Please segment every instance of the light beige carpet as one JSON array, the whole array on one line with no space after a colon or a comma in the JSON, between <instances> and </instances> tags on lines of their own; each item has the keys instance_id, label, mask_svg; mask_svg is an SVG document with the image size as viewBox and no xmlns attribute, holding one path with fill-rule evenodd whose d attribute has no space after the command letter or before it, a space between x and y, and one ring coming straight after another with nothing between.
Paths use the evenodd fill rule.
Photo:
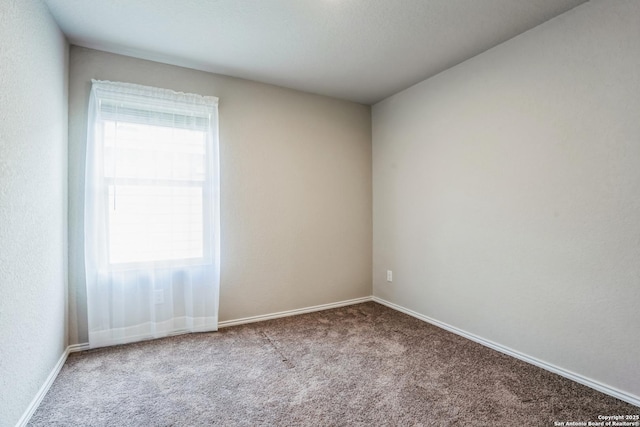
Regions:
<instances>
[{"instance_id":1,"label":"light beige carpet","mask_svg":"<svg viewBox=\"0 0 640 427\"><path fill-rule=\"evenodd\" d=\"M367 303L337 309L224 329L219 332L185 335L152 341L72 354L31 421L32 426L408 426L553 426L554 422L597 421L597 415L639 414L638 408L375 303Z\"/></svg>"}]
</instances>

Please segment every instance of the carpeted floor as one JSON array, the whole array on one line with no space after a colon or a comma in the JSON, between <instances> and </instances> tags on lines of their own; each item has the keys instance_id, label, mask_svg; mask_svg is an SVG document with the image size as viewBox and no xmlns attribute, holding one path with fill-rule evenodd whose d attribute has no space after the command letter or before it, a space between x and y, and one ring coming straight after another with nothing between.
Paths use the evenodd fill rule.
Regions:
<instances>
[{"instance_id":1,"label":"carpeted floor","mask_svg":"<svg viewBox=\"0 0 640 427\"><path fill-rule=\"evenodd\" d=\"M597 415L640 414L638 408L375 303L371 302L332 310L223 329L215 333L193 334L72 354L30 422L32 426L244 426L448 426L553 426L554 422L597 421Z\"/></svg>"}]
</instances>

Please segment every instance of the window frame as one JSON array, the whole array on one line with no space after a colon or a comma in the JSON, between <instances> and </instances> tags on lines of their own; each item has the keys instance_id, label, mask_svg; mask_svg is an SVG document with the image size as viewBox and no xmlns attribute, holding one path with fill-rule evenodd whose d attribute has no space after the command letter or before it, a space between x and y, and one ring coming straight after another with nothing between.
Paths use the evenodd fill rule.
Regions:
<instances>
[{"instance_id":1,"label":"window frame","mask_svg":"<svg viewBox=\"0 0 640 427\"><path fill-rule=\"evenodd\" d=\"M180 108L186 123L190 120L195 123L196 129L204 133L204 177L202 181L185 179L113 177L109 176L104 169L105 123L111 121L117 126L119 122L134 124L147 124L135 118L128 120L126 115L122 117L116 114L116 118L110 117L114 113L107 111L103 114L103 101L108 105L120 102L117 96L112 97L109 92L96 95L98 112L93 123L97 139L102 141L102 159L101 172L96 178L102 181L105 222L105 237L106 249L100 271L117 271L147 268L173 268L182 266L205 265L214 263L219 256L219 240L212 235L220 230L216 223L220 219L214 217L215 212L219 212L218 189L215 184L219 179L219 167L217 161L217 98L175 92L164 89L148 88L180 95L200 97L206 101L206 107L215 106L215 110L209 111L204 114L201 104L189 111L189 108L184 109L184 104L146 95L134 96L128 95L136 111L141 112L146 111L161 115L175 115L174 109ZM193 187L200 188L200 199L202 203L202 257L176 258L123 262L112 262L111 249L112 236L110 211L112 204L109 188L125 187L143 185L162 187ZM188 126L174 126L151 123L151 125L190 129ZM120 84L126 86L136 86L138 85Z\"/></svg>"}]
</instances>

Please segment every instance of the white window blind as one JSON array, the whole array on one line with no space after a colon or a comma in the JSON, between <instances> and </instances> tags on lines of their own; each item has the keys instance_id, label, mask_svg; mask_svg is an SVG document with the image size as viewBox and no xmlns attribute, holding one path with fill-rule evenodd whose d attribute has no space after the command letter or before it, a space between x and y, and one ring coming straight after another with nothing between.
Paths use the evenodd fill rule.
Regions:
<instances>
[{"instance_id":1,"label":"white window blind","mask_svg":"<svg viewBox=\"0 0 640 427\"><path fill-rule=\"evenodd\" d=\"M207 155L205 130L175 128L164 126L134 123L115 119L102 121L105 142L104 163L105 177L109 200L108 218L110 264L153 261L189 259L200 259L210 256L210 248L206 246L204 218L210 215L211 208L204 194L208 185L206 171Z\"/></svg>"}]
</instances>

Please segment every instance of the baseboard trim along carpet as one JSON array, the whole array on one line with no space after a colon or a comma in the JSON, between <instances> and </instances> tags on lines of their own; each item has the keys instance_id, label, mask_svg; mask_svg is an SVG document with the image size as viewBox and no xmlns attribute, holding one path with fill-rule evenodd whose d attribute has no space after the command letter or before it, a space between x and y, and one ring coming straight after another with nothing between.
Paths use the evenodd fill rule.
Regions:
<instances>
[{"instance_id":1,"label":"baseboard trim along carpet","mask_svg":"<svg viewBox=\"0 0 640 427\"><path fill-rule=\"evenodd\" d=\"M303 308L284 311L263 315L260 315L237 319L224 321L218 323L218 327L221 328L244 324L269 320L279 318L297 315L331 309L351 305L372 301L372 296L367 296L338 302L325 304Z\"/></svg>"},{"instance_id":2,"label":"baseboard trim along carpet","mask_svg":"<svg viewBox=\"0 0 640 427\"><path fill-rule=\"evenodd\" d=\"M218 328L221 328L263 321L279 318L297 315L330 309L367 302L372 301L371 295L366 297L363 297L331 303L284 311L262 315L258 315L249 317L218 322ZM88 343L69 345L69 353L87 350L90 348Z\"/></svg>"},{"instance_id":3,"label":"baseboard trim along carpet","mask_svg":"<svg viewBox=\"0 0 640 427\"><path fill-rule=\"evenodd\" d=\"M502 353L531 364L566 378L636 406L640 407L640 397L630 394L575 373L564 369L496 343L442 322L378 297L372 296L371 300L408 315L441 328Z\"/></svg>"},{"instance_id":4,"label":"baseboard trim along carpet","mask_svg":"<svg viewBox=\"0 0 640 427\"><path fill-rule=\"evenodd\" d=\"M26 426L32 416L49 390L66 361L69 351L69 347L67 347L60 357L45 381L17 423L15 427L21 427Z\"/></svg>"},{"instance_id":5,"label":"baseboard trim along carpet","mask_svg":"<svg viewBox=\"0 0 640 427\"><path fill-rule=\"evenodd\" d=\"M243 318L219 322L217 327L221 328L314 312L373 301L458 335L475 342L507 355L531 364L631 404L640 407L640 397L624 392L591 379L540 360L475 335L396 304L375 296L369 296L332 303ZM88 343L69 345L65 350L42 386L16 425L16 427L25 427L33 415L58 375L70 353L82 351L90 349Z\"/></svg>"},{"instance_id":6,"label":"baseboard trim along carpet","mask_svg":"<svg viewBox=\"0 0 640 427\"><path fill-rule=\"evenodd\" d=\"M68 348L68 352L71 353L83 351L91 349L90 348L89 343L81 343L83 344L78 344L70 345Z\"/></svg>"},{"instance_id":7,"label":"baseboard trim along carpet","mask_svg":"<svg viewBox=\"0 0 640 427\"><path fill-rule=\"evenodd\" d=\"M76 344L68 346L63 353L45 381L29 405L16 425L16 427L22 427L26 426L50 388L64 365L70 353L82 351L89 349L89 343L84 343L82 344Z\"/></svg>"}]
</instances>

